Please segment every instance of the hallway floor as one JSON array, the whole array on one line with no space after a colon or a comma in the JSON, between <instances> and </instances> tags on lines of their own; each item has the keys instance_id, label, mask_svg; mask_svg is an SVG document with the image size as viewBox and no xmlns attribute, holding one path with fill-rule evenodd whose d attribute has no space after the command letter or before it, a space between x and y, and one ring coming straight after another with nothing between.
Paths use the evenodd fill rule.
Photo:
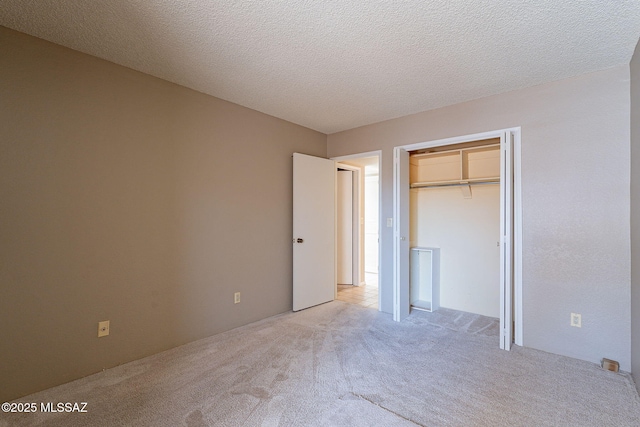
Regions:
<instances>
[{"instance_id":1,"label":"hallway floor","mask_svg":"<svg viewBox=\"0 0 640 427\"><path fill-rule=\"evenodd\" d=\"M372 273L365 273L365 285L358 286L348 285L338 285L338 291L337 298L338 300L353 304L357 304L365 307L378 309L378 274Z\"/></svg>"}]
</instances>

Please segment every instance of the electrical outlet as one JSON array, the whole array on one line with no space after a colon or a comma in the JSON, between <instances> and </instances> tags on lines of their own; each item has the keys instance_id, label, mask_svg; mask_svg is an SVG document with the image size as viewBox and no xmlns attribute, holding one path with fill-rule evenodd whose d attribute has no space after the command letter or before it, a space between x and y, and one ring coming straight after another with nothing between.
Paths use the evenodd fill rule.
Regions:
<instances>
[{"instance_id":1,"label":"electrical outlet","mask_svg":"<svg viewBox=\"0 0 640 427\"><path fill-rule=\"evenodd\" d=\"M241 302L241 294L240 292L236 292L234 295L234 304L237 304Z\"/></svg>"},{"instance_id":2,"label":"electrical outlet","mask_svg":"<svg viewBox=\"0 0 640 427\"><path fill-rule=\"evenodd\" d=\"M108 336L109 334L109 326L110 320L105 320L107 321L102 321L98 323L98 337Z\"/></svg>"},{"instance_id":3,"label":"electrical outlet","mask_svg":"<svg viewBox=\"0 0 640 427\"><path fill-rule=\"evenodd\" d=\"M570 324L572 327L576 327L580 328L581 326L581 314L573 313L571 313L571 320Z\"/></svg>"}]
</instances>

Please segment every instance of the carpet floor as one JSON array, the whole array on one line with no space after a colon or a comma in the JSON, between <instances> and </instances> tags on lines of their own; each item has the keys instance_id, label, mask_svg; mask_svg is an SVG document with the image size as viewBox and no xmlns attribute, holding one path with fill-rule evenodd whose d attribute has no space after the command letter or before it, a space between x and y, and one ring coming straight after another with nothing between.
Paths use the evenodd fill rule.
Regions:
<instances>
[{"instance_id":1,"label":"carpet floor","mask_svg":"<svg viewBox=\"0 0 640 427\"><path fill-rule=\"evenodd\" d=\"M15 402L87 402L86 413L0 413L0 426L374 426L640 426L640 399L629 374L604 371L596 364L516 346L509 352L498 350L498 320L442 309L434 313L415 311L402 323L393 322L390 315L356 305L335 301L296 313L286 313L167 351L19 399Z\"/></svg>"}]
</instances>

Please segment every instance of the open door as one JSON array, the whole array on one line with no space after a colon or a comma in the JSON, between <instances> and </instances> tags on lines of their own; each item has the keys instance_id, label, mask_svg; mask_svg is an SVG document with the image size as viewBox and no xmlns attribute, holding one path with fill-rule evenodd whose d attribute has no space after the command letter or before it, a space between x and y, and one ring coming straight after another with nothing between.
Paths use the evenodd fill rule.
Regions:
<instances>
[{"instance_id":1,"label":"open door","mask_svg":"<svg viewBox=\"0 0 640 427\"><path fill-rule=\"evenodd\" d=\"M294 153L293 158L293 311L297 311L333 300L335 296L336 264L335 247L336 225L335 218L336 165L334 161L298 153Z\"/></svg>"},{"instance_id":2,"label":"open door","mask_svg":"<svg viewBox=\"0 0 640 427\"><path fill-rule=\"evenodd\" d=\"M501 249L500 254L501 260L500 283L500 308L501 312L500 323L500 349L510 350L513 339L513 318L512 305L513 273L513 234L514 220L512 207L514 194L513 169L513 150L514 144L512 132L508 131L501 135L501 171L500 188L501 192L500 221L501 230L500 243Z\"/></svg>"},{"instance_id":3,"label":"open door","mask_svg":"<svg viewBox=\"0 0 640 427\"><path fill-rule=\"evenodd\" d=\"M394 170L395 176L394 203L395 209L394 216L395 220L394 229L394 251L396 258L394 264L394 271L396 286L394 286L394 308L393 312L395 321L401 321L407 317L410 311L409 278L409 232L410 228L409 217L409 153L405 150L401 148L394 148Z\"/></svg>"}]
</instances>

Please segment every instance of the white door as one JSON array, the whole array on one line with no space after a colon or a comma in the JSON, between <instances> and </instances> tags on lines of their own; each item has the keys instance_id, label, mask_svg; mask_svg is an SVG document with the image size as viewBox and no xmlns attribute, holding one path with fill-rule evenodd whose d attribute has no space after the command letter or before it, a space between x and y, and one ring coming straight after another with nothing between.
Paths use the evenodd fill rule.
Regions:
<instances>
[{"instance_id":1,"label":"white door","mask_svg":"<svg viewBox=\"0 0 640 427\"><path fill-rule=\"evenodd\" d=\"M353 224L353 172L346 170L338 170L337 175L337 284L353 284L353 261L354 257Z\"/></svg>"},{"instance_id":2,"label":"white door","mask_svg":"<svg viewBox=\"0 0 640 427\"><path fill-rule=\"evenodd\" d=\"M395 280L397 284L394 288L394 321L400 321L407 317L410 311L409 290L409 218L409 153L405 150L397 147L394 151L394 169L396 186L394 190L394 203L395 209L394 216L396 223L394 226L394 244L395 248L394 252L396 257L394 264L394 268Z\"/></svg>"},{"instance_id":3,"label":"white door","mask_svg":"<svg viewBox=\"0 0 640 427\"><path fill-rule=\"evenodd\" d=\"M334 161L302 154L294 153L293 158L293 312L333 300L335 296L336 275L335 270L335 237L336 233L335 213L336 166Z\"/></svg>"},{"instance_id":4,"label":"white door","mask_svg":"<svg viewBox=\"0 0 640 427\"><path fill-rule=\"evenodd\" d=\"M513 173L513 133L505 132L501 137L501 165L500 188L501 192L500 223L501 230L500 243L501 268L500 275L500 308L501 312L500 321L500 349L510 350L512 342L513 326L512 306L513 272L513 212L512 205L514 192Z\"/></svg>"}]
</instances>

